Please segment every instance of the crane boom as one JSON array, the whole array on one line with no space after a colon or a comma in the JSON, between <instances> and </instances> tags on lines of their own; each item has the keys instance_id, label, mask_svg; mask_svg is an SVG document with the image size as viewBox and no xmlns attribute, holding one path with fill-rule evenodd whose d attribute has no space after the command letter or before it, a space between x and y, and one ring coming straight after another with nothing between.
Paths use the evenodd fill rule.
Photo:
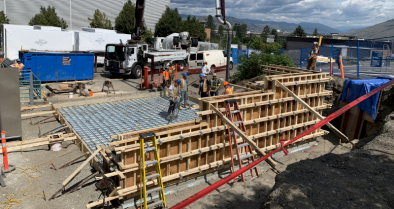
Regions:
<instances>
[{"instance_id":1,"label":"crane boom","mask_svg":"<svg viewBox=\"0 0 394 209\"><path fill-rule=\"evenodd\" d=\"M143 22L144 13L145 5L145 0L138 0L136 1L135 14L135 19L133 31L131 39L137 42L141 40L141 36L145 33L145 26Z\"/></svg>"}]
</instances>

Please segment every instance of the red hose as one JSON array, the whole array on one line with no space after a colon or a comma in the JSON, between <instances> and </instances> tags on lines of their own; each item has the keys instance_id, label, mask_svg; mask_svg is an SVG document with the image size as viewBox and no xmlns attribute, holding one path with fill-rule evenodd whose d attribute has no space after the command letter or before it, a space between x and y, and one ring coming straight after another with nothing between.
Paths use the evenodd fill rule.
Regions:
<instances>
[{"instance_id":1,"label":"red hose","mask_svg":"<svg viewBox=\"0 0 394 209\"><path fill-rule=\"evenodd\" d=\"M201 198L220 187L241 174L251 169L255 166L283 148L281 146L274 151L259 159L238 170L226 177L211 185L197 193L177 204L170 208L175 209L179 209L184 208ZM309 128L305 131L286 143L283 147L288 145L301 138L309 134L331 121L345 112L354 106L385 88L394 84L394 80L392 80L364 95L338 110Z\"/></svg>"}]
</instances>

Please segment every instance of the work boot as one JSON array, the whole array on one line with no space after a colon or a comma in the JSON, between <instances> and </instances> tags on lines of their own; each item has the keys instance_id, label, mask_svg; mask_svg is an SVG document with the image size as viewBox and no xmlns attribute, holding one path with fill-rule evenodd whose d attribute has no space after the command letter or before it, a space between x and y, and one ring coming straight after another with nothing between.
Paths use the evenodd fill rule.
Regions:
<instances>
[{"instance_id":1,"label":"work boot","mask_svg":"<svg viewBox=\"0 0 394 209\"><path fill-rule=\"evenodd\" d=\"M182 106L179 106L179 109L182 110L183 109Z\"/></svg>"}]
</instances>

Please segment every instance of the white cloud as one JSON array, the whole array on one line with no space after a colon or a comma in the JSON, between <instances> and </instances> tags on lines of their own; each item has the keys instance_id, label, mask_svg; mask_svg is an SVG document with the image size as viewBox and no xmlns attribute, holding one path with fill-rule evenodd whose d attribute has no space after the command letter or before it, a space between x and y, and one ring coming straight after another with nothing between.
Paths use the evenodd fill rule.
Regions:
<instances>
[{"instance_id":1,"label":"white cloud","mask_svg":"<svg viewBox=\"0 0 394 209\"><path fill-rule=\"evenodd\" d=\"M394 15L385 15L388 14L394 14L394 0L226 0L226 14L240 19L253 19L265 21L285 21L293 23L306 22L311 22L324 24L332 27L345 26L354 26L352 27L368 26L380 23L390 19L394 19ZM183 0L171 0L171 8L177 8L181 14L206 15L215 15L215 0L201 0L197 1Z\"/></svg>"}]
</instances>

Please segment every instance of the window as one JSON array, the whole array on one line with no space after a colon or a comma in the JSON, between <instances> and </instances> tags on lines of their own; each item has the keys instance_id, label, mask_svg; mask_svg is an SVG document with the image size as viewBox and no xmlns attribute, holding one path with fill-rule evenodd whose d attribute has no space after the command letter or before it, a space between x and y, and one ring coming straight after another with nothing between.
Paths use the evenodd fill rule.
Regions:
<instances>
[{"instance_id":1,"label":"window","mask_svg":"<svg viewBox=\"0 0 394 209\"><path fill-rule=\"evenodd\" d=\"M114 52L115 52L115 46L108 46L107 48L107 52L111 52L109 53Z\"/></svg>"},{"instance_id":2,"label":"window","mask_svg":"<svg viewBox=\"0 0 394 209\"><path fill-rule=\"evenodd\" d=\"M196 54L190 54L189 56L189 60L196 60Z\"/></svg>"},{"instance_id":3,"label":"window","mask_svg":"<svg viewBox=\"0 0 394 209\"><path fill-rule=\"evenodd\" d=\"M203 60L203 53L198 53L197 56L197 60Z\"/></svg>"},{"instance_id":4,"label":"window","mask_svg":"<svg viewBox=\"0 0 394 209\"><path fill-rule=\"evenodd\" d=\"M227 57L227 53L228 52L224 51L223 52L224 57Z\"/></svg>"},{"instance_id":5,"label":"window","mask_svg":"<svg viewBox=\"0 0 394 209\"><path fill-rule=\"evenodd\" d=\"M131 55L135 53L134 50L134 48L128 48L128 54Z\"/></svg>"}]
</instances>

